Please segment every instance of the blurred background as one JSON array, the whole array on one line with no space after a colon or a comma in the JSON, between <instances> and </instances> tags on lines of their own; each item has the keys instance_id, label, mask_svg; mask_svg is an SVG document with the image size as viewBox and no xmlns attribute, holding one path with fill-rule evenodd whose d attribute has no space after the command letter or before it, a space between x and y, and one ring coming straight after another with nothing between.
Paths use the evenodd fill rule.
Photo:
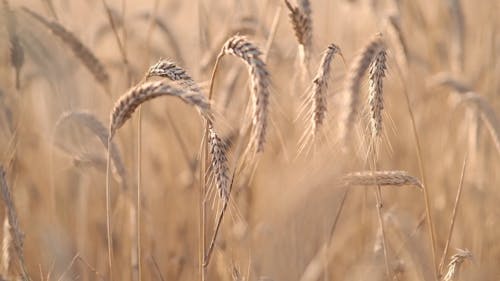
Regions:
<instances>
[{"instance_id":1,"label":"blurred background","mask_svg":"<svg viewBox=\"0 0 500 281\"><path fill-rule=\"evenodd\" d=\"M214 61L226 39L235 34L245 35L263 50L271 80L270 123L265 151L254 166L246 168L234 180L231 199L205 278L211 280L433 280L435 264L440 262L448 236L454 205L464 165L463 187L444 268L457 248L470 250L474 260L463 263L459 280L500 280L500 242L500 162L498 113L500 109L500 2L492 0L476 1L444 0L311 0L313 30L310 69L315 74L322 55L331 42L339 46L346 61L334 58L328 94L328 119L323 140L300 152L300 142L309 120L299 111L311 86L311 79L301 79L298 45L284 0L147 0L96 0L76 1L54 0L15 0L3 1L0 27L0 156L13 197L24 239L24 257L31 280L109 280L106 238L106 149L94 131L77 118L63 118L72 112L88 112L107 129L113 104L126 90L140 82L147 69L161 58L169 58L185 69L207 93ZM206 245L210 241L220 205L213 192L203 195L200 191L200 149L205 125L195 110L175 98L160 98L143 105L141 113L141 154L138 162L138 120L137 113L113 138L125 166L125 178L111 176L111 209L114 280L138 280L134 218L139 166L141 171L140 280L200 280L201 241L200 218L200 197L207 199ZM378 166L379 170L404 170L423 181L427 189L435 232L436 262L432 258L423 192L415 187L383 187L383 217L391 277L386 276L374 187L350 187L332 238L331 229L346 189L334 184L346 173L366 170L369 136L367 91L369 79L363 78L360 116L347 151L338 140L339 114L342 110L342 91L347 70L358 52L379 31L387 42L388 62L384 86L384 116ZM246 142L237 133L249 120L243 113L249 101L248 72L239 60L226 56L216 77L213 104L218 113L224 137L232 141L230 167L238 163L237 144ZM63 27L88 47L109 74L109 83L99 83L73 50L27 9ZM17 258L3 240L2 279L18 280L21 271ZM13 28L24 53L17 87L12 38ZM419 166L418 151L405 93L409 98L420 146L424 177ZM464 94L473 93L480 103L469 103ZM315 265L313 277L304 273Z\"/></svg>"}]
</instances>

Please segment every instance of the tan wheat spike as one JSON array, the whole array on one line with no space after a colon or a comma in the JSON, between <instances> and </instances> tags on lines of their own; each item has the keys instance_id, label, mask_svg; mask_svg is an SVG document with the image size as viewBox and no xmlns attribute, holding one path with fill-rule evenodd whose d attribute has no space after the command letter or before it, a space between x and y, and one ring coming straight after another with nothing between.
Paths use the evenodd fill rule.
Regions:
<instances>
[{"instance_id":1,"label":"tan wheat spike","mask_svg":"<svg viewBox=\"0 0 500 281\"><path fill-rule=\"evenodd\" d=\"M476 105L481 117L481 118L486 125L489 131L493 141L497 149L498 153L500 153L500 121L497 115L494 110L491 106L483 97L478 94L474 92L468 92L463 95L461 101L469 104Z\"/></svg>"},{"instance_id":2,"label":"tan wheat spike","mask_svg":"<svg viewBox=\"0 0 500 281\"><path fill-rule=\"evenodd\" d=\"M117 130L123 126L125 122L129 119L138 106L147 101L162 96L174 96L179 98L188 104L196 107L202 115L204 117L209 120L212 118L209 104L205 97L201 94L196 92L180 89L168 84L164 81L157 81L155 82L147 82L138 86L132 87L129 91L119 98L114 107L111 113L110 130L109 138L112 139Z\"/></svg>"},{"instance_id":3,"label":"tan wheat spike","mask_svg":"<svg viewBox=\"0 0 500 281\"><path fill-rule=\"evenodd\" d=\"M251 137L251 142L254 142L255 152L262 152L263 151L266 138L266 133L268 122L269 89L270 83L269 73L266 66L266 65L260 56L261 52L254 44L242 36L234 36L227 40L222 49L220 56L227 54L233 55L241 59L246 63L251 79L251 88L253 104L253 114L252 118L254 127Z\"/></svg>"},{"instance_id":4,"label":"tan wheat spike","mask_svg":"<svg viewBox=\"0 0 500 281\"><path fill-rule=\"evenodd\" d=\"M473 91L473 89L469 86L464 83L461 82L452 76L450 73L446 72L441 72L434 75L430 78L427 81L427 86L430 87L440 86L444 86L448 87L457 92L462 94Z\"/></svg>"},{"instance_id":5,"label":"tan wheat spike","mask_svg":"<svg viewBox=\"0 0 500 281\"><path fill-rule=\"evenodd\" d=\"M386 66L386 53L385 49L381 48L379 52L375 56L369 70L369 95L370 117L371 130L372 134L372 138L379 138L382 130L382 112L384 108L383 93L383 80L385 76Z\"/></svg>"},{"instance_id":6,"label":"tan wheat spike","mask_svg":"<svg viewBox=\"0 0 500 281\"><path fill-rule=\"evenodd\" d=\"M10 234L12 238L13 246L15 252L19 261L21 268L21 272L23 276L23 280L30 280L26 267L24 256L24 250L23 252L24 243L23 239L24 235L21 230L19 224L17 213L11 193L7 183L4 167L0 165L0 190L1 196L6 208L6 214L10 228Z\"/></svg>"},{"instance_id":7,"label":"tan wheat spike","mask_svg":"<svg viewBox=\"0 0 500 281\"><path fill-rule=\"evenodd\" d=\"M20 89L20 77L21 69L24 63L24 50L22 46L18 37L17 30L17 21L15 15L11 9L8 0L3 0L4 15L6 19L6 28L9 35L10 47L10 57L11 63L14 68L15 72L15 83L16 89Z\"/></svg>"},{"instance_id":8,"label":"tan wheat spike","mask_svg":"<svg viewBox=\"0 0 500 281\"><path fill-rule=\"evenodd\" d=\"M443 72L444 73L439 73L430 78L427 83L430 87L441 85L449 87L456 92L460 102L464 102L468 105L473 105L479 111L481 118L486 125L494 142L499 154L500 152L500 121L495 111L484 97L474 92L472 88L454 78L451 74Z\"/></svg>"},{"instance_id":9,"label":"tan wheat spike","mask_svg":"<svg viewBox=\"0 0 500 281\"><path fill-rule=\"evenodd\" d=\"M299 44L299 54L301 61L304 74L309 74L309 65L310 55L312 47L312 38L313 30L312 26L311 7L309 0L300 0L299 6L293 6L288 0L284 0L287 7L289 11L289 17L293 27L295 34L295 36Z\"/></svg>"},{"instance_id":10,"label":"tan wheat spike","mask_svg":"<svg viewBox=\"0 0 500 281\"><path fill-rule=\"evenodd\" d=\"M109 75L103 65L92 52L89 48L84 45L77 37L57 22L46 19L42 16L31 10L23 6L23 10L45 26L48 29L71 49L73 53L90 72L99 84L103 86L106 91L109 91L110 83Z\"/></svg>"},{"instance_id":11,"label":"tan wheat spike","mask_svg":"<svg viewBox=\"0 0 500 281\"><path fill-rule=\"evenodd\" d=\"M385 186L402 186L406 185L415 186L421 189L423 186L419 179L410 175L405 171L361 171L347 174L343 176L341 182L347 186L359 185L364 186L376 185Z\"/></svg>"},{"instance_id":12,"label":"tan wheat spike","mask_svg":"<svg viewBox=\"0 0 500 281\"><path fill-rule=\"evenodd\" d=\"M382 39L382 35L378 33L364 46L351 64L344 84L344 98L345 104L343 108L343 117L341 121L341 138L346 141L351 130L354 125L358 113L359 95L361 81L375 55L377 54L384 44Z\"/></svg>"},{"instance_id":13,"label":"tan wheat spike","mask_svg":"<svg viewBox=\"0 0 500 281\"><path fill-rule=\"evenodd\" d=\"M97 117L91 113L83 111L70 111L62 114L57 121L55 127L56 132L61 126L67 122L74 121L79 123L87 127L91 132L96 135L107 150L108 148L108 130L104 124L100 121L99 121ZM117 176L117 179L122 185L125 191L128 187L126 179L127 179L126 171L124 163L120 155L118 148L115 143L111 142L110 155L113 164L114 172Z\"/></svg>"},{"instance_id":14,"label":"tan wheat spike","mask_svg":"<svg viewBox=\"0 0 500 281\"><path fill-rule=\"evenodd\" d=\"M454 281L458 280L459 271L462 264L466 259L471 259L472 255L470 251L466 249L465 250L459 249L457 249L458 253L452 256L448 265L446 274L443 276L442 281Z\"/></svg>"},{"instance_id":15,"label":"tan wheat spike","mask_svg":"<svg viewBox=\"0 0 500 281\"><path fill-rule=\"evenodd\" d=\"M9 222L8 216L4 217L3 229L2 250L1 271L2 275L0 275L1 280L6 279L6 277L10 275L10 270L12 262L11 258L13 254L13 238L11 234L13 230Z\"/></svg>"},{"instance_id":16,"label":"tan wheat spike","mask_svg":"<svg viewBox=\"0 0 500 281\"><path fill-rule=\"evenodd\" d=\"M191 77L183 68L178 66L173 62L166 59L160 59L158 62L150 67L146 74L146 79L153 77L158 77L167 78L173 81L179 81L183 87L189 90L196 92L201 92L201 90L197 83Z\"/></svg>"},{"instance_id":17,"label":"tan wheat spike","mask_svg":"<svg viewBox=\"0 0 500 281\"><path fill-rule=\"evenodd\" d=\"M212 173L215 178L215 183L221 199L226 202L229 200L230 189L230 179L229 172L227 154L228 156L228 147L227 143L220 138L216 132L211 124L209 124L208 140L211 158L211 167Z\"/></svg>"},{"instance_id":18,"label":"tan wheat spike","mask_svg":"<svg viewBox=\"0 0 500 281\"><path fill-rule=\"evenodd\" d=\"M228 152L226 143L220 138L211 122L208 122L208 140L211 158L211 171L215 180L215 184L221 199L225 201L229 200L229 172L227 156ZM191 91L201 94L201 90L197 83L193 79L183 68L170 61L161 58L157 63L150 67L146 75L147 78L154 77L163 77L173 81L180 82L181 85Z\"/></svg>"},{"instance_id":19,"label":"tan wheat spike","mask_svg":"<svg viewBox=\"0 0 500 281\"><path fill-rule=\"evenodd\" d=\"M339 47L334 44L330 44L324 53L315 76L312 82L312 87L309 98L311 105L310 113L311 115L311 134L316 135L323 123L327 113L327 94L329 83L328 83L331 76L331 65L336 53L342 55Z\"/></svg>"},{"instance_id":20,"label":"tan wheat spike","mask_svg":"<svg viewBox=\"0 0 500 281\"><path fill-rule=\"evenodd\" d=\"M309 50L312 45L312 24L311 11L309 1L302 1L300 6L293 6L288 0L284 0L286 5L289 10L289 15L295 34L297 40L300 44L304 46L306 50Z\"/></svg>"}]
</instances>

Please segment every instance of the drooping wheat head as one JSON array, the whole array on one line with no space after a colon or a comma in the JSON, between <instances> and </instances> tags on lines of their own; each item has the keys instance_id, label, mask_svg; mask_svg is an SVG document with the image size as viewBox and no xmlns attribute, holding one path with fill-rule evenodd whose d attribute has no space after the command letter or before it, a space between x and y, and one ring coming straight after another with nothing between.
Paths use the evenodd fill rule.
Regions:
<instances>
[{"instance_id":1,"label":"drooping wheat head","mask_svg":"<svg viewBox=\"0 0 500 281\"><path fill-rule=\"evenodd\" d=\"M466 259L471 259L472 255L470 251L466 249L465 250L459 249L457 249L458 253L452 256L448 265L446 274L442 277L442 281L454 281L458 280L459 271L462 264Z\"/></svg>"},{"instance_id":2,"label":"drooping wheat head","mask_svg":"<svg viewBox=\"0 0 500 281\"><path fill-rule=\"evenodd\" d=\"M342 109L341 131L340 136L344 143L346 142L354 126L357 117L360 97L360 90L362 78L368 69L373 59L383 45L382 35L378 33L364 46L351 64L347 75L344 81L344 100L345 104Z\"/></svg>"},{"instance_id":3,"label":"drooping wheat head","mask_svg":"<svg viewBox=\"0 0 500 281\"><path fill-rule=\"evenodd\" d=\"M312 46L313 25L312 19L311 12L311 6L309 0L301 0L298 6L293 5L287 0L284 1L289 11L289 17L293 28L295 33L295 36L299 44L299 54L301 58L301 62L303 67L308 72L308 63L309 63Z\"/></svg>"},{"instance_id":4,"label":"drooping wheat head","mask_svg":"<svg viewBox=\"0 0 500 281\"><path fill-rule=\"evenodd\" d=\"M229 196L229 172L227 154L228 156L227 146L216 131L212 123L213 120L208 120L208 141L210 156L211 170L220 198L224 201L228 200ZM162 77L179 83L180 85L188 90L201 94L201 89L191 76L181 67L170 61L162 59L150 67L146 74L146 78L157 77Z\"/></svg>"},{"instance_id":5,"label":"drooping wheat head","mask_svg":"<svg viewBox=\"0 0 500 281\"><path fill-rule=\"evenodd\" d=\"M149 100L162 96L174 96L179 98L188 104L194 106L200 113L203 117L210 120L212 115L210 112L210 107L208 102L202 94L195 92L181 89L168 84L164 81L156 81L154 82L147 82L137 86L133 87L127 92L119 98L111 112L109 131L109 139L112 139L117 130L122 127L125 123L132 115L139 105Z\"/></svg>"},{"instance_id":6,"label":"drooping wheat head","mask_svg":"<svg viewBox=\"0 0 500 281\"><path fill-rule=\"evenodd\" d=\"M90 72L98 83L109 93L110 82L110 78L108 73L104 66L97 58L90 49L83 44L78 38L59 23L45 18L37 13L25 7L22 9L48 29L65 44L70 48L73 53Z\"/></svg>"},{"instance_id":7,"label":"drooping wheat head","mask_svg":"<svg viewBox=\"0 0 500 281\"><path fill-rule=\"evenodd\" d=\"M55 133L62 126L67 122L77 122L86 127L99 139L106 149L108 149L108 138L109 132L105 125L93 114L89 112L83 111L70 111L62 114L57 121L55 127ZM120 155L118 148L114 142L111 142L110 155L113 165L113 172L116 176L117 181L121 184L123 189L126 191L128 187L126 171L124 163Z\"/></svg>"},{"instance_id":8,"label":"drooping wheat head","mask_svg":"<svg viewBox=\"0 0 500 281\"><path fill-rule=\"evenodd\" d=\"M181 86L189 90L197 92L201 92L201 89L188 73L181 67L177 66L174 62L166 59L160 59L158 62L150 67L146 74L146 79L153 77L159 77L166 78L170 80L180 82Z\"/></svg>"},{"instance_id":9,"label":"drooping wheat head","mask_svg":"<svg viewBox=\"0 0 500 281\"><path fill-rule=\"evenodd\" d=\"M265 142L268 123L269 90L270 82L269 73L265 64L261 58L261 51L251 42L244 37L240 36L234 36L227 40L222 49L220 55L221 56L228 54L238 57L246 63L251 79L251 95L253 102L253 111L252 116L253 130L251 136L251 143L253 143L254 148L257 153L263 151Z\"/></svg>"}]
</instances>

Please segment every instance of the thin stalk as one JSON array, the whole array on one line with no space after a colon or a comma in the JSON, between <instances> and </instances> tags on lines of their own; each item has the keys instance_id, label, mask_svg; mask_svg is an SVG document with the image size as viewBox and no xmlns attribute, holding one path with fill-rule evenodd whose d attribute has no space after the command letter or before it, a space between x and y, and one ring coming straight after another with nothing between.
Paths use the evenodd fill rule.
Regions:
<instances>
[{"instance_id":1,"label":"thin stalk","mask_svg":"<svg viewBox=\"0 0 500 281\"><path fill-rule=\"evenodd\" d=\"M445 262L446 257L448 253L449 247L451 240L456 218L459 202L460 201L463 188L464 175L465 175L467 160L467 155L466 155L463 162L460 180L456 197L452 214L451 222L450 225L448 235L443 253L439 266L439 274L441 275Z\"/></svg>"},{"instance_id":2,"label":"thin stalk","mask_svg":"<svg viewBox=\"0 0 500 281\"><path fill-rule=\"evenodd\" d=\"M109 281L113 281L112 264L112 242L111 229L110 206L110 149L107 149L107 153L106 182L106 223L107 239L108 259ZM111 139L112 138L108 137L108 148L112 147L111 146Z\"/></svg>"},{"instance_id":3,"label":"thin stalk","mask_svg":"<svg viewBox=\"0 0 500 281\"><path fill-rule=\"evenodd\" d=\"M136 228L137 226L136 234L137 232L136 242L137 272L133 272L136 274L136 280L142 281L141 255L141 211L140 213L141 207L141 195L142 167L142 121L142 106L140 106L138 112L138 122L137 151L137 160L138 164L137 169L137 192L136 197L137 195L136 210Z\"/></svg>"},{"instance_id":4,"label":"thin stalk","mask_svg":"<svg viewBox=\"0 0 500 281\"><path fill-rule=\"evenodd\" d=\"M412 130L416 147L417 157L419 169L420 177L422 181L425 205L426 221L428 225L429 231L429 238L431 246L433 264L434 268L434 279L437 281L438 279L438 269L436 253L435 244L435 234L430 205L430 198L427 185L426 175L424 163L421 151L421 146L418 134L415 120L409 97L408 90L406 86L406 82L402 72L398 65L396 63L396 68L398 71L398 76L401 80L403 88L403 92L406 101L407 109L409 113L412 126Z\"/></svg>"},{"instance_id":5,"label":"thin stalk","mask_svg":"<svg viewBox=\"0 0 500 281\"><path fill-rule=\"evenodd\" d=\"M389 264L389 260L387 246L387 242L382 212L383 204L381 188L379 184L377 184L375 192L376 193L377 213L380 228L382 236L382 241L384 257L385 265L386 272L387 278L391 278L391 272ZM372 150L373 154L373 172L377 171L378 164L377 157L377 151L376 140L374 139L372 144L373 144Z\"/></svg>"}]
</instances>

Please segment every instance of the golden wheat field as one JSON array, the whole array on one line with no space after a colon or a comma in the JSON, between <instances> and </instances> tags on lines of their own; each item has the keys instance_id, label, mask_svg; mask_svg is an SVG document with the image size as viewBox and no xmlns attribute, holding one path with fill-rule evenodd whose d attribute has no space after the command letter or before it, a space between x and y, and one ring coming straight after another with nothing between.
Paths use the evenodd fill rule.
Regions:
<instances>
[{"instance_id":1,"label":"golden wheat field","mask_svg":"<svg viewBox=\"0 0 500 281\"><path fill-rule=\"evenodd\" d=\"M225 281L416 280L500 280L500 2L459 0L104 0L68 1L56 0L0 0L0 172L1 218L0 280L104 280L108 281L175 280Z\"/></svg>"}]
</instances>

